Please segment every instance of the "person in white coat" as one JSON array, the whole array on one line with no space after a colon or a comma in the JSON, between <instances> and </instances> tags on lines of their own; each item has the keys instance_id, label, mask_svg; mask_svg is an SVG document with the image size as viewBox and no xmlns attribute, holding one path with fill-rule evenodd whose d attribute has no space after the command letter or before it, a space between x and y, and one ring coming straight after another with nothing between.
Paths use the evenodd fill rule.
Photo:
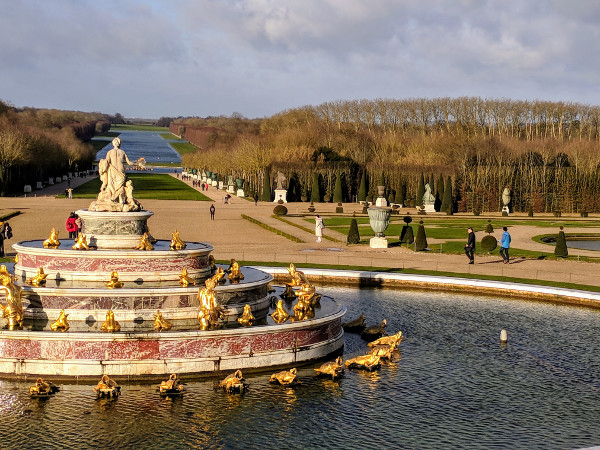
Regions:
<instances>
[{"instance_id":1,"label":"person in white coat","mask_svg":"<svg viewBox=\"0 0 600 450\"><path fill-rule=\"evenodd\" d=\"M316 242L320 244L323 234L323 230L325 227L323 223L323 219L318 215L316 215L315 220L315 235L317 238Z\"/></svg>"}]
</instances>

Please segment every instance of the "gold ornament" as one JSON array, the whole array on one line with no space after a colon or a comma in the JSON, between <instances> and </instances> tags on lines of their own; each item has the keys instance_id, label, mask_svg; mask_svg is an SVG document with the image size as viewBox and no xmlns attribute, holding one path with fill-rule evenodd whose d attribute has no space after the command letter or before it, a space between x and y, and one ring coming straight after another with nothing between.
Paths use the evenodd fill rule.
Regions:
<instances>
[{"instance_id":1,"label":"gold ornament","mask_svg":"<svg viewBox=\"0 0 600 450\"><path fill-rule=\"evenodd\" d=\"M271 315L272 319L278 324L281 324L285 322L289 319L290 315L286 312L283 306L283 302L282 300L278 300L277 304L276 309Z\"/></svg>"},{"instance_id":2,"label":"gold ornament","mask_svg":"<svg viewBox=\"0 0 600 450\"><path fill-rule=\"evenodd\" d=\"M149 251L154 250L154 247L147 232L145 232L140 239L140 240L139 244L134 248L137 250L145 251Z\"/></svg>"},{"instance_id":3,"label":"gold ornament","mask_svg":"<svg viewBox=\"0 0 600 450\"><path fill-rule=\"evenodd\" d=\"M111 289L119 288L123 287L124 284L121 282L119 280L117 271L112 271L111 273L111 277L109 281L105 283L108 288Z\"/></svg>"},{"instance_id":4,"label":"gold ornament","mask_svg":"<svg viewBox=\"0 0 600 450\"><path fill-rule=\"evenodd\" d=\"M50 234L49 238L43 241L43 247L46 248L56 248L60 246L60 242L58 239L59 232L53 227Z\"/></svg>"},{"instance_id":5,"label":"gold ornament","mask_svg":"<svg viewBox=\"0 0 600 450\"><path fill-rule=\"evenodd\" d=\"M186 389L179 379L177 374L174 373L170 375L168 380L162 381L158 388L159 392L161 396L182 396Z\"/></svg>"},{"instance_id":6,"label":"gold ornament","mask_svg":"<svg viewBox=\"0 0 600 450\"><path fill-rule=\"evenodd\" d=\"M106 319L104 323L103 323L101 327L101 331L106 332L116 332L120 331L120 324L115 320L114 313L112 310L108 310L106 314Z\"/></svg>"},{"instance_id":7,"label":"gold ornament","mask_svg":"<svg viewBox=\"0 0 600 450\"><path fill-rule=\"evenodd\" d=\"M186 268L183 268L180 275L179 276L179 283L182 287L186 287L190 284L195 286L195 281L190 277L188 276L188 272Z\"/></svg>"},{"instance_id":8,"label":"gold ornament","mask_svg":"<svg viewBox=\"0 0 600 450\"><path fill-rule=\"evenodd\" d=\"M80 233L79 234L76 242L72 247L73 250L89 250L90 248L88 245L86 236L84 234Z\"/></svg>"},{"instance_id":9,"label":"gold ornament","mask_svg":"<svg viewBox=\"0 0 600 450\"><path fill-rule=\"evenodd\" d=\"M164 318L160 310L158 310L156 314L154 316L154 327L155 331L159 332L162 331L169 331L172 327L172 323L165 319Z\"/></svg>"},{"instance_id":10,"label":"gold ornament","mask_svg":"<svg viewBox=\"0 0 600 450\"><path fill-rule=\"evenodd\" d=\"M227 272L228 272L228 277L230 281L235 282L239 282L239 281L244 279L244 275L241 272L240 267L236 260L235 259L231 259L229 268Z\"/></svg>"},{"instance_id":11,"label":"gold ornament","mask_svg":"<svg viewBox=\"0 0 600 450\"><path fill-rule=\"evenodd\" d=\"M252 326L255 320L255 318L252 314L251 312L251 308L249 304L245 304L242 316L237 319L238 323L239 323L243 326Z\"/></svg>"},{"instance_id":12,"label":"gold ornament","mask_svg":"<svg viewBox=\"0 0 600 450\"><path fill-rule=\"evenodd\" d=\"M236 393L243 393L247 389L248 385L243 377L241 370L237 370L232 374L228 375L225 379L220 382L219 387L223 388L226 392L231 394Z\"/></svg>"},{"instance_id":13,"label":"gold ornament","mask_svg":"<svg viewBox=\"0 0 600 450\"><path fill-rule=\"evenodd\" d=\"M380 357L372 354L368 354L366 355L358 356L354 358L350 359L345 362L346 367L350 368L354 368L372 371L380 368L381 364L380 361Z\"/></svg>"},{"instance_id":14,"label":"gold ornament","mask_svg":"<svg viewBox=\"0 0 600 450\"><path fill-rule=\"evenodd\" d=\"M297 368L293 368L288 371L282 371L272 375L271 376L269 381L270 383L279 384L286 386L292 385L298 383L297 378L296 380L297 374Z\"/></svg>"},{"instance_id":15,"label":"gold ornament","mask_svg":"<svg viewBox=\"0 0 600 450\"><path fill-rule=\"evenodd\" d=\"M59 317L56 321L52 323L50 327L52 331L59 331L64 332L68 330L70 326L67 320L68 314L65 314L65 313L64 309L60 311Z\"/></svg>"},{"instance_id":16,"label":"gold ornament","mask_svg":"<svg viewBox=\"0 0 600 450\"><path fill-rule=\"evenodd\" d=\"M8 329L11 331L17 330L22 328L23 318L23 312L21 294L22 296L22 288L14 284L12 276L10 274L2 272L2 267L6 272L6 267L2 266L0 269L0 290L5 290L6 305L0 305L3 311L3 317L8 318Z\"/></svg>"},{"instance_id":17,"label":"gold ornament","mask_svg":"<svg viewBox=\"0 0 600 450\"><path fill-rule=\"evenodd\" d=\"M184 241L182 241L177 230L175 230L172 234L172 238L170 244L171 251L172 250L181 250L186 248L186 245Z\"/></svg>"},{"instance_id":18,"label":"gold ornament","mask_svg":"<svg viewBox=\"0 0 600 450\"><path fill-rule=\"evenodd\" d=\"M101 379L98 383L93 389L97 394L98 397L117 397L120 393L121 388L117 383L109 378L108 375L103 375Z\"/></svg>"},{"instance_id":19,"label":"gold ornament","mask_svg":"<svg viewBox=\"0 0 600 450\"><path fill-rule=\"evenodd\" d=\"M40 267L37 272L35 276L27 280L27 283L34 286L41 286L45 285L46 281L46 279L48 275L44 273L43 267Z\"/></svg>"},{"instance_id":20,"label":"gold ornament","mask_svg":"<svg viewBox=\"0 0 600 450\"><path fill-rule=\"evenodd\" d=\"M314 369L317 375L330 375L334 381L336 377L340 377L344 371L344 367L342 357L338 357L335 361L329 362L322 364L318 369Z\"/></svg>"},{"instance_id":21,"label":"gold ornament","mask_svg":"<svg viewBox=\"0 0 600 450\"><path fill-rule=\"evenodd\" d=\"M32 386L29 389L30 396L34 398L46 398L53 395L57 392L59 392L60 388L54 385L50 382L45 381L41 378L37 378L36 383Z\"/></svg>"}]
</instances>

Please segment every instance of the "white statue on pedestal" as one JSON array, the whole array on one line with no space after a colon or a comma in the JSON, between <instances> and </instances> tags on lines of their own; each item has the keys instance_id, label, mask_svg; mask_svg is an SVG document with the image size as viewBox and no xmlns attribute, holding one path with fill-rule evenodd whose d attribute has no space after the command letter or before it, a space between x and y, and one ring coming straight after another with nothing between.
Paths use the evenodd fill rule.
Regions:
<instances>
[{"instance_id":1,"label":"white statue on pedestal","mask_svg":"<svg viewBox=\"0 0 600 450\"><path fill-rule=\"evenodd\" d=\"M96 201L90 205L89 210L94 211L139 211L143 208L133 197L133 187L131 181L126 178L124 163L137 167L138 163L130 161L125 152L120 148L121 140L117 137L112 142L113 148L107 152L106 158L99 161L99 173L102 184Z\"/></svg>"}]
</instances>

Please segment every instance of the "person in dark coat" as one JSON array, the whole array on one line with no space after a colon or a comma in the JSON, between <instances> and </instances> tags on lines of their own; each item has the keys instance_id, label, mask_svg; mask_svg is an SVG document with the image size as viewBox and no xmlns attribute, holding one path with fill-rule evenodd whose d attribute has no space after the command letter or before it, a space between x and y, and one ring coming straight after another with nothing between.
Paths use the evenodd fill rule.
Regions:
<instances>
[{"instance_id":1,"label":"person in dark coat","mask_svg":"<svg viewBox=\"0 0 600 450\"><path fill-rule=\"evenodd\" d=\"M214 220L215 211L215 207L214 204L212 204L209 210L210 211L211 219L212 220Z\"/></svg>"},{"instance_id":2,"label":"person in dark coat","mask_svg":"<svg viewBox=\"0 0 600 450\"><path fill-rule=\"evenodd\" d=\"M468 229L468 238L467 243L465 246L465 253L466 255L469 259L469 264L474 264L475 242L475 234L472 228L470 226Z\"/></svg>"}]
</instances>

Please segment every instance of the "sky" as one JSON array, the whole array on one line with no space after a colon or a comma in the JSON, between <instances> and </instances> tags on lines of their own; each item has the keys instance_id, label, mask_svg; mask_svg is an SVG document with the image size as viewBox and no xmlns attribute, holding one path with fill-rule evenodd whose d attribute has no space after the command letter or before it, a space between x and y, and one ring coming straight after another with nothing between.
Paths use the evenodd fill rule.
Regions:
<instances>
[{"instance_id":1,"label":"sky","mask_svg":"<svg viewBox=\"0 0 600 450\"><path fill-rule=\"evenodd\" d=\"M600 2L591 0L193 0L0 0L0 99L15 106L120 113L126 117L157 118L164 116L211 116L239 114L249 118L267 117L287 109L338 100L427 98L468 96L522 100L548 100L600 105Z\"/></svg>"}]
</instances>

